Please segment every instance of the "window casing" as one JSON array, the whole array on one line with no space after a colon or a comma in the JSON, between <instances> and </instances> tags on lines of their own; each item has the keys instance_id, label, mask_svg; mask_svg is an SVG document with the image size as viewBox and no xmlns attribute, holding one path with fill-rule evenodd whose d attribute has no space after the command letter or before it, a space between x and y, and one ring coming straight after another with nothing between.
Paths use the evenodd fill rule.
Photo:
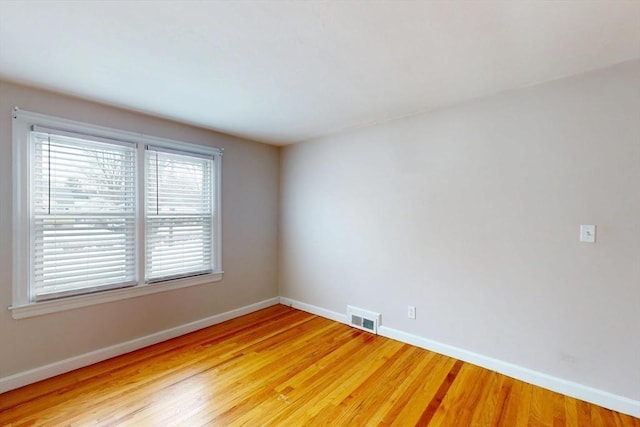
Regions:
<instances>
[{"instance_id":1,"label":"window casing","mask_svg":"<svg viewBox=\"0 0 640 427\"><path fill-rule=\"evenodd\" d=\"M14 177L13 212L13 317L18 318L220 280L222 276L221 260L220 183L222 150L86 124L15 109L13 116L13 153Z\"/></svg>"}]
</instances>

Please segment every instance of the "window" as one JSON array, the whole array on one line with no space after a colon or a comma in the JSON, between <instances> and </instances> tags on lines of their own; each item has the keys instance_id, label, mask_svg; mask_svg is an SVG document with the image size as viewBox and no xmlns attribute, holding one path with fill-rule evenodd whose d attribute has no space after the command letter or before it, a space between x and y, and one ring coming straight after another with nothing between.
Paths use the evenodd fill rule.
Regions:
<instances>
[{"instance_id":1,"label":"window","mask_svg":"<svg viewBox=\"0 0 640 427\"><path fill-rule=\"evenodd\" d=\"M33 164L31 168L32 190L31 260L32 264L31 293L35 301L134 285L136 281L136 264L135 259L136 231L135 146L131 144L118 144L93 141L86 136L70 136L66 133L34 126L30 136L33 153Z\"/></svg>"},{"instance_id":2,"label":"window","mask_svg":"<svg viewBox=\"0 0 640 427\"><path fill-rule=\"evenodd\" d=\"M219 280L222 276L220 246L220 174L221 150L69 121L16 109L13 116L14 190L14 286L13 316L17 318Z\"/></svg>"},{"instance_id":3,"label":"window","mask_svg":"<svg viewBox=\"0 0 640 427\"><path fill-rule=\"evenodd\" d=\"M146 166L147 170L146 189L146 279L151 282L190 275L211 273L214 268L212 257L213 224L212 175L213 162L211 158L191 155L149 147L146 151Z\"/></svg>"}]
</instances>

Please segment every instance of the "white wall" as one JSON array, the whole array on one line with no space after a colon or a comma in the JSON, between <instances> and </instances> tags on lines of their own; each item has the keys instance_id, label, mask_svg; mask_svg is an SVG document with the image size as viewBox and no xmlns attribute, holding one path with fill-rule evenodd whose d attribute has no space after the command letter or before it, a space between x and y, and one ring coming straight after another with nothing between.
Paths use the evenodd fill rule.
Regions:
<instances>
[{"instance_id":1,"label":"white wall","mask_svg":"<svg viewBox=\"0 0 640 427\"><path fill-rule=\"evenodd\" d=\"M640 401L640 60L603 70L494 96L450 108L286 147L281 156L280 295L344 314L347 303L382 313L383 325L628 398ZM579 224L598 224L598 240L595 245L578 242ZM417 320L407 320L407 305L417 306Z\"/></svg>"},{"instance_id":2,"label":"white wall","mask_svg":"<svg viewBox=\"0 0 640 427\"><path fill-rule=\"evenodd\" d=\"M234 138L208 131L55 94L0 81L0 378L118 344L264 300L278 296L277 259L279 150L275 147ZM7 308L11 303L11 244L12 184L11 161L11 110L13 105L28 110L96 124L178 140L224 148L222 192L223 202L223 257L224 279L220 282L15 321Z\"/></svg>"}]
</instances>

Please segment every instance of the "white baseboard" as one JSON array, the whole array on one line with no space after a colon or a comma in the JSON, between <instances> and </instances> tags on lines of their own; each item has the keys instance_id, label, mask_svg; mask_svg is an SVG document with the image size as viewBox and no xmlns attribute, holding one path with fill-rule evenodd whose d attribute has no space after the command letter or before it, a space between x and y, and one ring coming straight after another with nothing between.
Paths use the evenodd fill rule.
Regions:
<instances>
[{"instance_id":1,"label":"white baseboard","mask_svg":"<svg viewBox=\"0 0 640 427\"><path fill-rule=\"evenodd\" d=\"M192 322L162 331L80 355L26 371L0 378L0 393L7 391L83 367L173 338L247 314L280 303L279 297L275 297Z\"/></svg>"},{"instance_id":2,"label":"white baseboard","mask_svg":"<svg viewBox=\"0 0 640 427\"><path fill-rule=\"evenodd\" d=\"M339 313L319 307L288 298L284 297L280 297L280 303L287 306L291 307L335 321L342 323L347 323L347 318L346 313L344 314Z\"/></svg>"},{"instance_id":3,"label":"white baseboard","mask_svg":"<svg viewBox=\"0 0 640 427\"><path fill-rule=\"evenodd\" d=\"M526 368L476 353L394 329L389 327L381 326L379 330L379 335L390 338L473 364L546 389L636 417L640 417L640 401L638 401L587 386Z\"/></svg>"},{"instance_id":4,"label":"white baseboard","mask_svg":"<svg viewBox=\"0 0 640 427\"><path fill-rule=\"evenodd\" d=\"M522 381L559 393L598 405L609 409L640 418L640 401L635 400L536 371L456 347L452 346L385 326L379 326L378 331L379 335L419 347L491 370ZM280 297L280 303L286 305L342 323L346 323L346 315L288 298Z\"/></svg>"}]
</instances>

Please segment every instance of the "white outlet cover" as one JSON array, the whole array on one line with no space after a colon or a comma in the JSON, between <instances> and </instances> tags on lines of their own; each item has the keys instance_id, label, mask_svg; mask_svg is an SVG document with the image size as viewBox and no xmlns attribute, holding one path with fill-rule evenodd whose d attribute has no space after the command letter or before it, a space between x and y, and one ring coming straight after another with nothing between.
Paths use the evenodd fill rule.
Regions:
<instances>
[{"instance_id":1,"label":"white outlet cover","mask_svg":"<svg viewBox=\"0 0 640 427\"><path fill-rule=\"evenodd\" d=\"M596 225L580 225L580 241L583 242L591 243L595 243L596 235Z\"/></svg>"},{"instance_id":2,"label":"white outlet cover","mask_svg":"<svg viewBox=\"0 0 640 427\"><path fill-rule=\"evenodd\" d=\"M417 318L416 317L416 307L414 306L408 306L408 318L413 319Z\"/></svg>"}]
</instances>

